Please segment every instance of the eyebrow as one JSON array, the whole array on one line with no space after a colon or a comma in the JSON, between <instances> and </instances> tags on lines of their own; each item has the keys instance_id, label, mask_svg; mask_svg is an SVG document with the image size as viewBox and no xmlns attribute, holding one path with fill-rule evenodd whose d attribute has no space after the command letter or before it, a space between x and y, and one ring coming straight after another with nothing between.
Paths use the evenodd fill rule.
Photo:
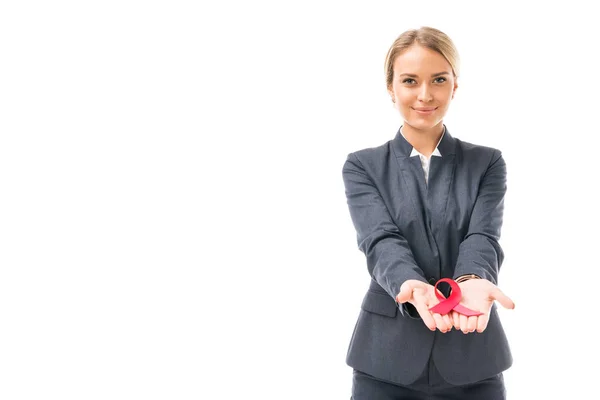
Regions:
<instances>
[{"instance_id":1,"label":"eyebrow","mask_svg":"<svg viewBox=\"0 0 600 400\"><path fill-rule=\"evenodd\" d=\"M449 75L449 72L440 72L438 73L432 74L431 77L436 77L444 75ZM406 76L414 78L418 77L419 76L415 74L404 73L399 75L400 76Z\"/></svg>"}]
</instances>

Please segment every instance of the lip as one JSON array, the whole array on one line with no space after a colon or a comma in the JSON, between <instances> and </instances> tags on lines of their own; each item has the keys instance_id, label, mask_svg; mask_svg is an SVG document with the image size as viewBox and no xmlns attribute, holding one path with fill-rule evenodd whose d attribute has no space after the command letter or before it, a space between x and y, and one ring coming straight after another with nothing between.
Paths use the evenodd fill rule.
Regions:
<instances>
[{"instance_id":1,"label":"lip","mask_svg":"<svg viewBox=\"0 0 600 400\"><path fill-rule=\"evenodd\" d=\"M417 113L423 115L427 115L431 114L438 109L437 108L437 107L432 108L430 107L428 108L422 108L416 109L418 108L413 108Z\"/></svg>"}]
</instances>

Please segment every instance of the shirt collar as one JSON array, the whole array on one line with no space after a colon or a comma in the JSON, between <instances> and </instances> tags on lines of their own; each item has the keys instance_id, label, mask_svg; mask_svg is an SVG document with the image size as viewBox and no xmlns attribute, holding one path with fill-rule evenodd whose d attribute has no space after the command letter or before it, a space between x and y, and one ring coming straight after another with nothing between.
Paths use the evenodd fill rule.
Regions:
<instances>
[{"instance_id":1,"label":"shirt collar","mask_svg":"<svg viewBox=\"0 0 600 400\"><path fill-rule=\"evenodd\" d=\"M442 134L439 140L433 153L432 152L432 156L437 156L442 157L442 156L438 148L445 134L446 130L446 128L444 124L444 129ZM409 157L416 156L425 156L422 154L413 147L412 149ZM403 134L402 130L403 126L399 129L401 134L406 140L406 138Z\"/></svg>"}]
</instances>

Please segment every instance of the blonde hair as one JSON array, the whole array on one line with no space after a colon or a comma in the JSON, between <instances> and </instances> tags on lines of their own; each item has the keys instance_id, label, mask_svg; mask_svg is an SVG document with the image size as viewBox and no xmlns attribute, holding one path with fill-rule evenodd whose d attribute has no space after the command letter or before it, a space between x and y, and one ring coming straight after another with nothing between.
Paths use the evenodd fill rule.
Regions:
<instances>
[{"instance_id":1,"label":"blonde hair","mask_svg":"<svg viewBox=\"0 0 600 400\"><path fill-rule=\"evenodd\" d=\"M386 87L389 89L393 82L393 65L396 58L400 53L416 43L439 53L447 60L451 67L455 78L459 76L459 57L457 49L451 39L443 32L434 28L425 26L403 32L393 43L388 51L385 61L385 67Z\"/></svg>"}]
</instances>

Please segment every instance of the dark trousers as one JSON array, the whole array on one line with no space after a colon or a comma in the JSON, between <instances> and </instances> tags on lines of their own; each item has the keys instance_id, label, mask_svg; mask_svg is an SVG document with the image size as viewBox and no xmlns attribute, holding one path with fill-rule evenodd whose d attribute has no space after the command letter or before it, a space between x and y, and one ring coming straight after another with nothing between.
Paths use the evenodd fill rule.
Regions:
<instances>
[{"instance_id":1,"label":"dark trousers","mask_svg":"<svg viewBox=\"0 0 600 400\"><path fill-rule=\"evenodd\" d=\"M407 386L403 386L380 380L372 376L356 370L353 371L352 400L471 400L506 400L506 392L502 373L484 380L470 384L459 386L452 385L443 380L434 364L431 358L423 373L414 383Z\"/></svg>"}]
</instances>

